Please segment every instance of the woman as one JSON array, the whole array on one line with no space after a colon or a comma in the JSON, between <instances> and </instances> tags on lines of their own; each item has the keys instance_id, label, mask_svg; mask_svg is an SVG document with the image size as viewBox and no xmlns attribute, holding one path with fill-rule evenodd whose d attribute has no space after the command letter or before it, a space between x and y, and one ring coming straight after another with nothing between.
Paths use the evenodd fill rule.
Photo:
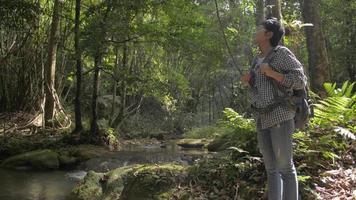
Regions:
<instances>
[{"instance_id":1,"label":"woman","mask_svg":"<svg viewBox=\"0 0 356 200\"><path fill-rule=\"evenodd\" d=\"M292 135L294 131L294 119L295 111L284 104L279 104L276 99L276 95L281 96L285 94L277 88L281 87L288 90L305 88L307 79L304 74L302 65L288 48L278 45L284 34L284 30L280 23L275 18L265 20L258 28L254 36L254 42L258 46L260 53L254 60L253 64L249 73L242 76L241 81L246 84L250 85L251 101L251 106L254 111L254 115L257 125L257 136L259 149L262 154L267 174L268 196L269 200L298 200L298 186L296 170L293 162L292 139Z\"/></svg>"}]
</instances>

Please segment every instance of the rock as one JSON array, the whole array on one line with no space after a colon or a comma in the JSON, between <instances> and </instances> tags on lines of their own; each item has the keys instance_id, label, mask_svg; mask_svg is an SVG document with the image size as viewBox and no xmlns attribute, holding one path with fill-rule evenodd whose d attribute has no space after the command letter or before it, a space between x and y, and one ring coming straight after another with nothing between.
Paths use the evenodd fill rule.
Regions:
<instances>
[{"instance_id":1,"label":"rock","mask_svg":"<svg viewBox=\"0 0 356 200\"><path fill-rule=\"evenodd\" d=\"M173 190L170 190L184 177L185 167L180 165L168 164L164 165L135 165L117 168L105 174L101 174L93 172L89 172L82 182L81 182L73 189L72 194L74 200L92 200L96 199L107 200L128 200L167 199Z\"/></svg>"},{"instance_id":2,"label":"rock","mask_svg":"<svg viewBox=\"0 0 356 200\"><path fill-rule=\"evenodd\" d=\"M137 167L142 165L138 165L134 166L131 166L121 167L113 170L105 174L104 179L102 182L105 193L104 192L103 199L106 200L112 200L119 199L124 188L124 181L123 177L129 172L136 169Z\"/></svg>"},{"instance_id":3,"label":"rock","mask_svg":"<svg viewBox=\"0 0 356 200\"><path fill-rule=\"evenodd\" d=\"M72 190L72 195L71 199L74 200L96 200L101 199L101 195L103 194L103 190L100 182L101 178L102 180L103 174L99 173L95 173L94 171L89 171L86 176L85 176L83 181Z\"/></svg>"},{"instance_id":4,"label":"rock","mask_svg":"<svg viewBox=\"0 0 356 200\"><path fill-rule=\"evenodd\" d=\"M177 142L177 145L183 148L199 148L199 149L204 147L209 141L208 140L200 139L182 139Z\"/></svg>"},{"instance_id":5,"label":"rock","mask_svg":"<svg viewBox=\"0 0 356 200\"><path fill-rule=\"evenodd\" d=\"M185 167L180 165L170 164L163 165L145 165L137 168L127 173L123 178L125 182L123 190L119 200L129 200L133 199L137 200L156 199L167 199L167 195L169 195L171 187L173 188L180 183L185 176Z\"/></svg>"},{"instance_id":6,"label":"rock","mask_svg":"<svg viewBox=\"0 0 356 200\"><path fill-rule=\"evenodd\" d=\"M1 159L5 158L26 152L34 150L34 144L30 141L27 139L18 138L14 137L8 137L10 138L1 139L0 142L0 157Z\"/></svg>"},{"instance_id":7,"label":"rock","mask_svg":"<svg viewBox=\"0 0 356 200\"><path fill-rule=\"evenodd\" d=\"M121 167L108 172L109 173L96 173L92 171L88 172L84 179L72 190L72 199L77 200L92 200L96 199L111 200L118 200L124 187L124 182L122 178L128 171L134 170L137 166L128 166L126 167Z\"/></svg>"},{"instance_id":8,"label":"rock","mask_svg":"<svg viewBox=\"0 0 356 200\"><path fill-rule=\"evenodd\" d=\"M48 149L44 149L46 150L38 150L25 153L14 156L4 160L1 166L7 168L19 168L28 167L34 169L42 169L40 170L49 169L57 169L59 168L59 164L58 153Z\"/></svg>"},{"instance_id":9,"label":"rock","mask_svg":"<svg viewBox=\"0 0 356 200\"><path fill-rule=\"evenodd\" d=\"M78 162L78 158L71 156L67 154L62 154L57 158L59 158L60 166L65 167L70 167L75 166Z\"/></svg>"}]
</instances>

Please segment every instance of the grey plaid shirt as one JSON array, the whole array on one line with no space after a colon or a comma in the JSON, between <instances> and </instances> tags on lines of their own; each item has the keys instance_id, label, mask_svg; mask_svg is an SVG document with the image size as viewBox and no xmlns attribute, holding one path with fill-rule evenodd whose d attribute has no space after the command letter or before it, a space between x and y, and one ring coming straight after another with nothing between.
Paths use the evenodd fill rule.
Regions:
<instances>
[{"instance_id":1,"label":"grey plaid shirt","mask_svg":"<svg viewBox=\"0 0 356 200\"><path fill-rule=\"evenodd\" d=\"M307 78L304 74L302 65L297 59L293 53L287 48L283 46L277 46L272 50L275 51L274 55L270 57L271 59L264 60L263 63L267 62L272 69L280 73L284 74L284 78L282 82L278 84L287 89L301 89L305 87L307 82ZM274 89L278 90L278 95L283 96L284 94L276 88L273 85L267 78L265 75L261 74L258 69L259 65L255 63L257 62L257 57L253 61L251 68L251 72L254 73L254 83L250 90L251 98L251 104L255 107L260 108L264 108L269 105L274 103L274 98L273 91ZM285 106L278 106L269 113L264 114L258 113L254 113L254 117L257 123L258 129L266 129L274 126L289 119L293 119L295 115L295 111L290 109Z\"/></svg>"}]
</instances>

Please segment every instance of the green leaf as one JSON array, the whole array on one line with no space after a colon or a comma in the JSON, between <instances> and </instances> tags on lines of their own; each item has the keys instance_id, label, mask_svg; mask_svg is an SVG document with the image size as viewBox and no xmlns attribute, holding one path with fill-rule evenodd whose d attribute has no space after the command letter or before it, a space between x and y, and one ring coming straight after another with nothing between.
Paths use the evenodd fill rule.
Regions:
<instances>
[{"instance_id":1,"label":"green leaf","mask_svg":"<svg viewBox=\"0 0 356 200\"><path fill-rule=\"evenodd\" d=\"M353 96L352 95L353 88L356 82L354 82L350 84L344 93L344 96L349 97Z\"/></svg>"}]
</instances>

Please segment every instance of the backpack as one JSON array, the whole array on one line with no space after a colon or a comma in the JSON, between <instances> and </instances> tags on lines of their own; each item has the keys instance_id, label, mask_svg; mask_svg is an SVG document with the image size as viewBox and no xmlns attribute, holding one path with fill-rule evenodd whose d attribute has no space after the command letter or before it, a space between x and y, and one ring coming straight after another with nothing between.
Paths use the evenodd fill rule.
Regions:
<instances>
[{"instance_id":1,"label":"backpack","mask_svg":"<svg viewBox=\"0 0 356 200\"><path fill-rule=\"evenodd\" d=\"M297 90L293 89L287 89L287 90L283 87L282 87L274 80L269 79L274 87L274 98L277 103L279 102L279 105L284 105L294 110L295 110L295 115L294 119L295 125L295 129L304 130L307 126L309 122L309 120L312 114L310 105L308 99L308 90L307 86L302 89ZM280 97L277 93L277 89L283 92L284 96Z\"/></svg>"},{"instance_id":2,"label":"backpack","mask_svg":"<svg viewBox=\"0 0 356 200\"><path fill-rule=\"evenodd\" d=\"M298 90L291 89L287 89L278 84L277 81L271 78L266 78L271 82L273 86L273 90L274 102L273 104L269 105L265 108L257 108L253 107L253 109L260 113L265 113L272 112L275 107L283 105L295 111L295 115L294 119L295 125L295 129L304 130L307 126L309 122L309 119L312 115L312 110L309 103L308 98L308 90L307 85L305 88ZM264 62L270 63L274 57L275 53L278 51L279 47L278 45L276 48L272 49L270 53L265 57ZM281 91L284 95L279 97L277 90Z\"/></svg>"}]
</instances>

